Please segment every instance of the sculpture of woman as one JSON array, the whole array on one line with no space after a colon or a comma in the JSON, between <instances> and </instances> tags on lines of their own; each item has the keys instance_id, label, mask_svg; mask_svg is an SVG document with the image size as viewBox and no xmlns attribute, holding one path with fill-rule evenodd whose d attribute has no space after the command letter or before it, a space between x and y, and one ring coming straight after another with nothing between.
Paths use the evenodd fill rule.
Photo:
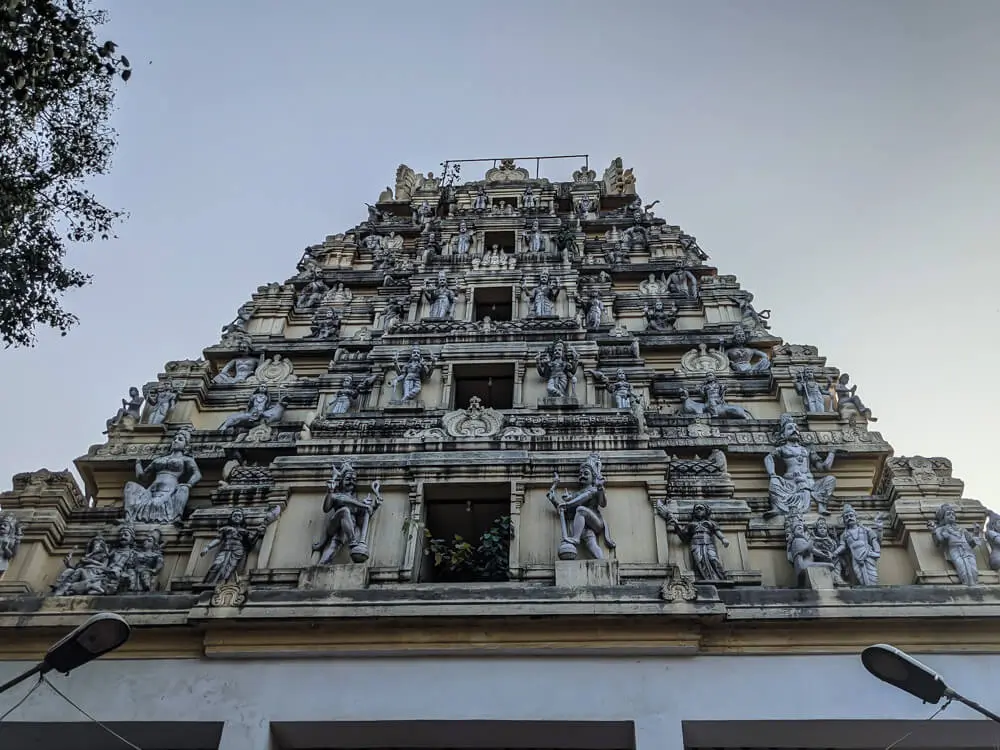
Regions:
<instances>
[{"instance_id":1,"label":"sculpture of woman","mask_svg":"<svg viewBox=\"0 0 1000 750\"><path fill-rule=\"evenodd\" d=\"M602 325L604 316L604 304L599 294L596 290L591 292L590 297L586 299L576 296L576 302L583 312L583 319L584 327L588 330L596 330Z\"/></svg>"},{"instance_id":2,"label":"sculpture of woman","mask_svg":"<svg viewBox=\"0 0 1000 750\"><path fill-rule=\"evenodd\" d=\"M280 422L284 414L287 402L287 397L281 397L273 403L266 385L260 385L253 392L247 402L247 408L245 412L234 414L227 418L219 428L221 432L226 433L233 432L242 429L249 429L263 422L269 425L276 424Z\"/></svg>"},{"instance_id":3,"label":"sculpture of woman","mask_svg":"<svg viewBox=\"0 0 1000 750\"><path fill-rule=\"evenodd\" d=\"M522 196L522 209L529 211L535 210L538 206L537 199L532 189L531 185L527 185L524 190Z\"/></svg>"},{"instance_id":4,"label":"sculpture of woman","mask_svg":"<svg viewBox=\"0 0 1000 750\"><path fill-rule=\"evenodd\" d=\"M876 520L874 529L859 525L856 512L850 504L844 504L841 517L844 528L838 547L832 552L835 559L843 557L849 564L848 570L852 573L850 582L859 586L878 586L878 575L877 564L881 554L881 545L882 527L880 518Z\"/></svg>"},{"instance_id":5,"label":"sculpture of woman","mask_svg":"<svg viewBox=\"0 0 1000 750\"><path fill-rule=\"evenodd\" d=\"M992 511L987 511L988 515L987 522L984 531L984 537L989 543L990 548L989 559L989 565L992 570L1000 572L1000 515Z\"/></svg>"},{"instance_id":6,"label":"sculpture of woman","mask_svg":"<svg viewBox=\"0 0 1000 750\"><path fill-rule=\"evenodd\" d=\"M355 382L353 375L346 375L333 399L327 404L326 416L330 417L347 413L356 399L363 393L369 392L377 376L373 375L359 382Z\"/></svg>"},{"instance_id":7,"label":"sculpture of woman","mask_svg":"<svg viewBox=\"0 0 1000 750\"><path fill-rule=\"evenodd\" d=\"M466 223L463 219L459 225L459 230L455 238L455 254L460 255L465 255L470 252L472 244L472 233L468 228Z\"/></svg>"},{"instance_id":8,"label":"sculpture of woman","mask_svg":"<svg viewBox=\"0 0 1000 750\"><path fill-rule=\"evenodd\" d=\"M422 381L430 375L436 363L436 359L432 357L429 362L425 360L419 348L415 345L411 351L410 357L406 363L401 364L398 349L395 354L394 364L397 374L393 381L393 387L398 396L396 403L405 403L413 400L422 391Z\"/></svg>"},{"instance_id":9,"label":"sculpture of woman","mask_svg":"<svg viewBox=\"0 0 1000 750\"><path fill-rule=\"evenodd\" d=\"M146 396L146 401L149 407L146 417L148 424L154 425L163 424L178 398L178 392L168 384L163 384L157 387L150 389Z\"/></svg>"},{"instance_id":10,"label":"sculpture of woman","mask_svg":"<svg viewBox=\"0 0 1000 750\"><path fill-rule=\"evenodd\" d=\"M654 509L666 522L669 530L673 531L685 543L690 544L691 564L697 580L706 581L722 581L726 579L725 569L719 557L715 542L720 540L724 547L729 547L729 542L716 522L711 519L711 511L706 503L697 503L693 508L691 517L687 523L682 525L666 505L658 501Z\"/></svg>"},{"instance_id":11,"label":"sculpture of woman","mask_svg":"<svg viewBox=\"0 0 1000 750\"><path fill-rule=\"evenodd\" d=\"M563 341L557 341L547 349L540 351L536 357L536 370L540 376L547 379L546 390L549 397L560 398L575 397L576 373L579 361L579 357L575 349L567 346Z\"/></svg>"},{"instance_id":12,"label":"sculpture of woman","mask_svg":"<svg viewBox=\"0 0 1000 750\"><path fill-rule=\"evenodd\" d=\"M423 291L425 299L431 304L429 314L430 318L446 320L451 320L458 292L448 286L448 280L443 270L438 276L436 285L431 286L431 281L427 278Z\"/></svg>"},{"instance_id":13,"label":"sculpture of woman","mask_svg":"<svg viewBox=\"0 0 1000 750\"><path fill-rule=\"evenodd\" d=\"M835 383L831 378L828 378L828 390L832 389L836 396L837 411L843 416L844 407L851 406L863 417L867 420L873 422L878 420L872 416L871 410L865 406L861 399L857 395L857 385L848 386L850 377L848 373L842 373Z\"/></svg>"},{"instance_id":14,"label":"sculpture of woman","mask_svg":"<svg viewBox=\"0 0 1000 750\"><path fill-rule=\"evenodd\" d=\"M617 368L616 379L612 380L600 370L587 370L586 372L594 378L597 384L613 396L615 403L615 408L622 409L631 409L636 401L641 402L641 397L629 382L623 368Z\"/></svg>"},{"instance_id":15,"label":"sculpture of woman","mask_svg":"<svg viewBox=\"0 0 1000 750\"><path fill-rule=\"evenodd\" d=\"M332 563L340 549L345 545L349 546L351 560L356 563L364 562L369 558L368 535L370 519L381 503L380 483L377 479L371 486L371 492L363 500L357 497L357 476L351 461L344 461L339 469L334 465L323 505L324 519L322 536L312 547L314 552L323 550L317 564L324 565Z\"/></svg>"},{"instance_id":16,"label":"sculpture of woman","mask_svg":"<svg viewBox=\"0 0 1000 750\"><path fill-rule=\"evenodd\" d=\"M541 253L546 251L547 247L546 242L548 237L540 230L538 220L533 220L530 230L523 232L523 238L525 245L527 251L533 253Z\"/></svg>"},{"instance_id":17,"label":"sculpture of woman","mask_svg":"<svg viewBox=\"0 0 1000 750\"><path fill-rule=\"evenodd\" d=\"M121 400L121 407L117 410L116 415L106 420L106 429L103 434L107 434L112 428L121 424L126 416L138 424L140 418L141 410L144 399L142 395L137 387L129 387L129 398Z\"/></svg>"},{"instance_id":18,"label":"sculpture of woman","mask_svg":"<svg viewBox=\"0 0 1000 750\"><path fill-rule=\"evenodd\" d=\"M598 453L593 453L580 465L578 475L579 489L574 493L564 492L560 499L556 494L560 476L555 472L553 482L547 494L547 498L559 514L562 536L558 549L558 557L563 560L576 559L579 547L584 546L595 560L604 558L598 539L602 534L607 547L612 550L616 546L601 510L607 505L601 459Z\"/></svg>"},{"instance_id":19,"label":"sculpture of woman","mask_svg":"<svg viewBox=\"0 0 1000 750\"><path fill-rule=\"evenodd\" d=\"M815 379L814 369L808 367L796 372L794 385L795 389L802 397L807 413L821 413L825 411L825 404L824 391Z\"/></svg>"},{"instance_id":20,"label":"sculpture of woman","mask_svg":"<svg viewBox=\"0 0 1000 750\"><path fill-rule=\"evenodd\" d=\"M652 309L647 306L644 309L644 316L646 320L646 331L667 332L675 330L675 325L678 315L678 309L675 303L671 302L670 308L666 310L662 300L657 298Z\"/></svg>"},{"instance_id":21,"label":"sculpture of woman","mask_svg":"<svg viewBox=\"0 0 1000 750\"><path fill-rule=\"evenodd\" d=\"M748 338L746 332L741 325L737 325L733 334L733 346L726 351L730 366L737 373L750 375L768 372L772 368L768 355L763 351L746 346Z\"/></svg>"},{"instance_id":22,"label":"sculpture of woman","mask_svg":"<svg viewBox=\"0 0 1000 750\"><path fill-rule=\"evenodd\" d=\"M218 384L235 384L244 382L255 373L256 369L264 361L264 353L259 358L252 356L249 342L244 341L239 344L240 355L228 362L218 374L214 377L212 382Z\"/></svg>"},{"instance_id":23,"label":"sculpture of woman","mask_svg":"<svg viewBox=\"0 0 1000 750\"><path fill-rule=\"evenodd\" d=\"M263 537L269 525L277 519L281 512L280 506L273 506L259 525L247 526L244 511L240 506L233 509L226 524L219 529L216 537L201 551L200 556L204 556L213 549L219 547L204 579L205 583L214 584L225 583L238 576L239 570L248 555Z\"/></svg>"},{"instance_id":24,"label":"sculpture of woman","mask_svg":"<svg viewBox=\"0 0 1000 750\"><path fill-rule=\"evenodd\" d=\"M952 564L961 583L967 586L978 585L978 568L975 551L981 540L976 534L958 525L955 507L948 503L940 505L935 514L935 520L928 522L928 526L932 531L932 537L937 547L945 547L945 556Z\"/></svg>"},{"instance_id":25,"label":"sculpture of woman","mask_svg":"<svg viewBox=\"0 0 1000 750\"><path fill-rule=\"evenodd\" d=\"M477 212L483 212L487 210L488 206L488 199L484 185L478 185L476 191L473 201L473 210Z\"/></svg>"},{"instance_id":26,"label":"sculpture of woman","mask_svg":"<svg viewBox=\"0 0 1000 750\"><path fill-rule=\"evenodd\" d=\"M533 289L529 290L522 278L521 287L522 294L529 299L530 305L529 318L548 318L557 317L555 303L560 291L559 281L550 282L550 276L548 271L543 270L540 275L539 282Z\"/></svg>"},{"instance_id":27,"label":"sculpture of woman","mask_svg":"<svg viewBox=\"0 0 1000 750\"><path fill-rule=\"evenodd\" d=\"M172 523L180 519L187 504L191 488L201 480L202 475L195 461L188 453L190 445L190 431L180 430L172 441L169 454L153 459L145 468L140 461L136 462L135 473L138 480L151 475L155 478L147 489L137 482L130 481L125 484L123 494L126 521L163 524ZM186 481L181 480L186 476Z\"/></svg>"}]
</instances>

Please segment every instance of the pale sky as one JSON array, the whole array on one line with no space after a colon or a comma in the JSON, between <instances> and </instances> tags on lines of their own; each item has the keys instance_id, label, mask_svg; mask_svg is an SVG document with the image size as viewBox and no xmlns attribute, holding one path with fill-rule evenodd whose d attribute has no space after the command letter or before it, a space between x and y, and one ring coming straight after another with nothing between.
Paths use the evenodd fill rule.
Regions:
<instances>
[{"instance_id":1,"label":"pale sky","mask_svg":"<svg viewBox=\"0 0 1000 750\"><path fill-rule=\"evenodd\" d=\"M116 241L73 249L71 261L96 279L66 300L82 322L67 338L43 332L35 349L0 351L7 423L0 455L0 488L15 471L65 468L95 442L129 387L153 380L168 360L198 357L258 285L291 277L303 247L357 224L401 162L426 173L445 159L587 153L599 174L616 155L636 170L638 191L664 218L695 235L721 273L736 274L761 308L773 308L772 331L789 342L816 345L830 364L849 372L897 455L948 456L971 496L1000 507L994 479L995 447L985 427L1000 411L996 380L1000 362L997 237L1000 187L1000 3L920 0L830 2L507 0L349 2L345 0L96 0L113 15L108 31L137 69L118 98L120 143L112 175L95 187L107 204L131 212ZM568 180L577 160L555 164L545 176Z\"/></svg>"}]
</instances>

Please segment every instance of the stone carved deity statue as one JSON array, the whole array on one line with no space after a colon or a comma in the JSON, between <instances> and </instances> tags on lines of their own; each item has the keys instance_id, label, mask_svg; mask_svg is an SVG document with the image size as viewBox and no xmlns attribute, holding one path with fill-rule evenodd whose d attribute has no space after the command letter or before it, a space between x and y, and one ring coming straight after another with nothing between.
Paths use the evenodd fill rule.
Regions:
<instances>
[{"instance_id":1,"label":"stone carved deity statue","mask_svg":"<svg viewBox=\"0 0 1000 750\"><path fill-rule=\"evenodd\" d=\"M967 586L978 585L978 567L975 550L982 540L977 534L977 530L970 530L959 526L954 505L945 502L937 508L934 520L928 522L935 545L944 549L945 556L953 565L960 582Z\"/></svg>"},{"instance_id":2,"label":"stone carved deity statue","mask_svg":"<svg viewBox=\"0 0 1000 750\"><path fill-rule=\"evenodd\" d=\"M684 267L680 267L675 270L668 276L662 282L666 288L667 293L681 296L690 299L698 299L698 283L697 279L691 271Z\"/></svg>"},{"instance_id":3,"label":"stone carved deity statue","mask_svg":"<svg viewBox=\"0 0 1000 750\"><path fill-rule=\"evenodd\" d=\"M815 378L815 371L808 367L798 371L795 375L795 390L799 393L803 400L807 413L821 413L825 411L825 393Z\"/></svg>"},{"instance_id":4,"label":"stone carved deity statue","mask_svg":"<svg viewBox=\"0 0 1000 750\"><path fill-rule=\"evenodd\" d=\"M987 510L988 515L984 531L983 536L989 543L989 566L991 570L1000 572L1000 515L993 511Z\"/></svg>"},{"instance_id":5,"label":"stone carved deity statue","mask_svg":"<svg viewBox=\"0 0 1000 750\"><path fill-rule=\"evenodd\" d=\"M325 416L332 417L348 413L354 401L358 399L360 395L370 391L376 379L375 374L356 382L352 375L348 374L344 378L338 390L327 406Z\"/></svg>"},{"instance_id":6,"label":"stone carved deity statue","mask_svg":"<svg viewBox=\"0 0 1000 750\"><path fill-rule=\"evenodd\" d=\"M200 552L200 556L206 556L211 550L218 549L203 581L209 584L222 584L234 579L239 580L238 574L248 555L262 539L267 529L281 514L280 506L275 505L268 511L259 524L249 525L246 520L246 513L242 507L234 507L227 521L218 531L216 537Z\"/></svg>"},{"instance_id":7,"label":"stone carved deity statue","mask_svg":"<svg viewBox=\"0 0 1000 750\"><path fill-rule=\"evenodd\" d=\"M648 246L648 235L647 231L643 226L636 224L626 229L622 234L622 245L627 251L646 249Z\"/></svg>"},{"instance_id":8,"label":"stone carved deity statue","mask_svg":"<svg viewBox=\"0 0 1000 750\"><path fill-rule=\"evenodd\" d=\"M147 406L146 419L147 424L155 425L164 423L170 411L176 403L179 393L168 383L161 383L144 390L144 394Z\"/></svg>"},{"instance_id":9,"label":"stone carved deity statue","mask_svg":"<svg viewBox=\"0 0 1000 750\"><path fill-rule=\"evenodd\" d=\"M578 257L580 253L580 248L577 239L576 233L567 221L561 221L559 228L555 236L555 242L558 249L563 255L564 259Z\"/></svg>"},{"instance_id":10,"label":"stone carved deity statue","mask_svg":"<svg viewBox=\"0 0 1000 750\"><path fill-rule=\"evenodd\" d=\"M472 249L473 237L473 233L468 229L466 221L462 220L459 225L459 230L454 239L454 253L457 255L466 255L470 253Z\"/></svg>"},{"instance_id":11,"label":"stone carved deity statue","mask_svg":"<svg viewBox=\"0 0 1000 750\"><path fill-rule=\"evenodd\" d=\"M82 558L74 564L71 551L63 560L65 567L51 588L55 596L93 595L110 595L124 593L143 593L155 590L157 577L163 566L162 536L158 530L154 530L143 539L141 548L136 547L136 532L130 523L119 526L118 537L113 546L109 546L100 533L91 539Z\"/></svg>"},{"instance_id":12,"label":"stone carved deity statue","mask_svg":"<svg viewBox=\"0 0 1000 750\"><path fill-rule=\"evenodd\" d=\"M414 224L422 226L422 232L426 233L430 228L434 215L434 210L430 205L426 199L419 204L414 213Z\"/></svg>"},{"instance_id":13,"label":"stone carved deity statue","mask_svg":"<svg viewBox=\"0 0 1000 750\"><path fill-rule=\"evenodd\" d=\"M411 298L407 295L389 298L382 316L382 329L387 332L391 332L395 327L405 320L411 304Z\"/></svg>"},{"instance_id":14,"label":"stone carved deity statue","mask_svg":"<svg viewBox=\"0 0 1000 750\"><path fill-rule=\"evenodd\" d=\"M81 559L74 563L71 552L66 555L63 561L65 567L52 586L52 593L57 596L72 595L103 595L105 590L105 576L110 555L110 548L102 535L98 534L89 541Z\"/></svg>"},{"instance_id":15,"label":"stone carved deity statue","mask_svg":"<svg viewBox=\"0 0 1000 750\"><path fill-rule=\"evenodd\" d=\"M129 422L134 425L139 422L144 399L140 391L137 387L130 387L128 394L128 399L121 399L121 406L113 417L106 420L106 429L103 434L108 434L113 428Z\"/></svg>"},{"instance_id":16,"label":"stone carved deity statue","mask_svg":"<svg viewBox=\"0 0 1000 750\"><path fill-rule=\"evenodd\" d=\"M252 302L245 302L238 310L236 317L229 323L223 326L221 330L222 337L220 341L224 344L234 344L249 340L248 325L254 313L254 306Z\"/></svg>"},{"instance_id":17,"label":"stone carved deity statue","mask_svg":"<svg viewBox=\"0 0 1000 750\"><path fill-rule=\"evenodd\" d=\"M832 569L833 565L830 561L823 559L822 554L817 547L814 537L810 534L801 516L793 514L785 517L785 526L786 554L788 560L792 565L796 574L796 578L800 579L806 569L816 567Z\"/></svg>"},{"instance_id":18,"label":"stone carved deity statue","mask_svg":"<svg viewBox=\"0 0 1000 750\"><path fill-rule=\"evenodd\" d=\"M327 298L329 302L335 305L344 306L349 305L353 299L353 292L342 282L337 282L335 288L327 294Z\"/></svg>"},{"instance_id":19,"label":"stone carved deity statue","mask_svg":"<svg viewBox=\"0 0 1000 750\"><path fill-rule=\"evenodd\" d=\"M556 301L561 290L558 280L550 280L550 273L544 269L540 275L538 284L534 288L529 290L523 277L521 283L521 293L529 300L530 306L528 318L552 318L557 317L556 308Z\"/></svg>"},{"instance_id":20,"label":"stone carved deity statue","mask_svg":"<svg viewBox=\"0 0 1000 750\"><path fill-rule=\"evenodd\" d=\"M218 384L236 384L244 382L255 373L256 369L264 360L264 353L259 357L252 356L249 342L242 342L239 346L239 356L229 361L217 375L213 378L212 382Z\"/></svg>"},{"instance_id":21,"label":"stone carved deity statue","mask_svg":"<svg viewBox=\"0 0 1000 750\"><path fill-rule=\"evenodd\" d=\"M273 399L266 385L260 385L253 392L247 402L247 407L245 411L231 415L222 424L219 429L225 434L249 430L262 423L271 426L278 424L283 417L288 401L287 397L279 394L278 399Z\"/></svg>"},{"instance_id":22,"label":"stone carved deity statue","mask_svg":"<svg viewBox=\"0 0 1000 750\"><path fill-rule=\"evenodd\" d=\"M457 290L449 286L446 274L442 271L438 275L436 283L432 285L430 279L426 279L423 291L424 298L430 303L429 317L435 319L448 320L452 319L457 296Z\"/></svg>"},{"instance_id":23,"label":"stone carved deity statue","mask_svg":"<svg viewBox=\"0 0 1000 750\"><path fill-rule=\"evenodd\" d=\"M474 197L472 207L474 212L481 213L488 211L488 197L484 185L478 185Z\"/></svg>"},{"instance_id":24,"label":"stone carved deity statue","mask_svg":"<svg viewBox=\"0 0 1000 750\"><path fill-rule=\"evenodd\" d=\"M194 459L189 454L191 433L182 429L173 437L168 454L153 459L146 467L138 460L135 466L136 477L140 480L152 476L152 481L147 488L137 482L126 482L123 492L125 518L129 522L164 524L172 523L180 519L187 504L191 488L201 480L202 474Z\"/></svg>"},{"instance_id":25,"label":"stone carved deity statue","mask_svg":"<svg viewBox=\"0 0 1000 750\"><path fill-rule=\"evenodd\" d=\"M685 523L680 522L673 511L661 501L657 501L654 511L665 520L668 528L690 547L691 567L698 581L726 581L726 572L717 550L716 541L721 541L724 547L729 547L729 541L722 532L717 522L712 520L710 507L705 503L698 503L693 507L690 519Z\"/></svg>"},{"instance_id":26,"label":"stone carved deity statue","mask_svg":"<svg viewBox=\"0 0 1000 750\"><path fill-rule=\"evenodd\" d=\"M579 365L579 356L574 348L561 341L556 341L549 347L539 352L536 357L536 370L541 377L546 379L546 391L548 396L552 398L575 398L576 372Z\"/></svg>"},{"instance_id":27,"label":"stone carved deity statue","mask_svg":"<svg viewBox=\"0 0 1000 750\"><path fill-rule=\"evenodd\" d=\"M397 396L392 403L401 404L414 401L421 391L423 380L429 377L437 362L436 358L432 355L430 359L426 359L418 346L414 346L407 361L401 363L400 356L400 350L395 351L394 366L397 373L391 384Z\"/></svg>"},{"instance_id":28,"label":"stone carved deity statue","mask_svg":"<svg viewBox=\"0 0 1000 750\"><path fill-rule=\"evenodd\" d=\"M814 556L817 561L828 563L833 567L834 582L844 582L845 576L844 557L836 553L841 542L825 517L819 516L814 522L810 530L814 546Z\"/></svg>"},{"instance_id":29,"label":"stone carved deity statue","mask_svg":"<svg viewBox=\"0 0 1000 750\"><path fill-rule=\"evenodd\" d=\"M676 330L675 326L678 316L678 309L675 303L671 302L669 307L665 307L664 302L660 299L656 299L652 308L645 306L643 311L646 322L646 331L667 332Z\"/></svg>"},{"instance_id":30,"label":"stone carved deity statue","mask_svg":"<svg viewBox=\"0 0 1000 750\"><path fill-rule=\"evenodd\" d=\"M802 445L801 435L792 415L782 414L776 442L778 446L765 457L764 462L769 478L769 497L771 508L764 514L765 518L781 515L802 515L809 511L814 500L821 515L829 515L827 505L836 487L836 477L829 475L816 479L811 472L811 467L829 472L835 457L835 451L830 451L823 460L814 452ZM779 476L776 472L776 459L781 459L785 467L784 475Z\"/></svg>"},{"instance_id":31,"label":"stone carved deity statue","mask_svg":"<svg viewBox=\"0 0 1000 750\"><path fill-rule=\"evenodd\" d=\"M538 207L538 201L531 185L527 185L524 190L522 196L522 209L526 211L535 211Z\"/></svg>"},{"instance_id":32,"label":"stone carved deity statue","mask_svg":"<svg viewBox=\"0 0 1000 750\"><path fill-rule=\"evenodd\" d=\"M304 338L321 340L338 338L342 327L342 318L339 310L332 307L322 307L316 310L310 322L310 333Z\"/></svg>"},{"instance_id":33,"label":"stone carved deity statue","mask_svg":"<svg viewBox=\"0 0 1000 750\"><path fill-rule=\"evenodd\" d=\"M314 552L322 551L318 564L325 565L333 563L340 549L345 546L349 548L351 561L359 564L369 559L369 527L371 518L382 502L380 483L377 479L371 483L371 492L363 499L357 498L357 477L353 464L349 461L344 461L339 468L333 467L323 505L324 519L321 538L311 546Z\"/></svg>"},{"instance_id":34,"label":"stone carved deity statue","mask_svg":"<svg viewBox=\"0 0 1000 750\"><path fill-rule=\"evenodd\" d=\"M17 518L10 514L2 514L0 518L0 579L8 569L10 563L14 558L19 548L23 534L23 530Z\"/></svg>"},{"instance_id":35,"label":"stone carved deity statue","mask_svg":"<svg viewBox=\"0 0 1000 750\"><path fill-rule=\"evenodd\" d=\"M759 349L752 348L747 346L748 338L746 332L741 325L737 325L734 330L733 337L733 345L726 352L731 369L735 372L742 374L751 375L765 373L771 370L771 363L767 354Z\"/></svg>"},{"instance_id":36,"label":"stone carved deity statue","mask_svg":"<svg viewBox=\"0 0 1000 750\"><path fill-rule=\"evenodd\" d=\"M666 281L657 280L654 273L650 273L647 278L642 281L639 285L639 292L644 295L651 296L656 296L667 293L667 288Z\"/></svg>"},{"instance_id":37,"label":"stone carved deity statue","mask_svg":"<svg viewBox=\"0 0 1000 750\"><path fill-rule=\"evenodd\" d=\"M544 253L547 249L547 235L540 230L538 220L534 220L529 230L523 232L524 247L527 252L534 253Z\"/></svg>"},{"instance_id":38,"label":"stone carved deity statue","mask_svg":"<svg viewBox=\"0 0 1000 750\"><path fill-rule=\"evenodd\" d=\"M590 331L596 330L600 328L604 321L605 306L599 292L595 290L590 293L589 297L586 298L576 295L575 300L582 315L582 321L585 328Z\"/></svg>"},{"instance_id":39,"label":"stone carved deity statue","mask_svg":"<svg viewBox=\"0 0 1000 750\"><path fill-rule=\"evenodd\" d=\"M314 271L311 276L298 295L296 299L295 307L299 310L309 310L320 304L326 294L330 291L329 288L318 271Z\"/></svg>"},{"instance_id":40,"label":"stone carved deity statue","mask_svg":"<svg viewBox=\"0 0 1000 750\"><path fill-rule=\"evenodd\" d=\"M873 422L878 420L872 416L871 411L857 395L857 385L848 385L850 378L849 373L842 373L836 381L828 377L828 390L832 390L836 398L836 410L843 417L846 408L851 407L866 420Z\"/></svg>"},{"instance_id":41,"label":"stone carved deity statue","mask_svg":"<svg viewBox=\"0 0 1000 750\"><path fill-rule=\"evenodd\" d=\"M750 420L754 417L744 408L737 405L729 404L726 399L727 386L718 380L715 374L709 371L698 391L705 400L702 404L693 399L687 389L681 389L680 394L682 401L678 413L682 415L707 416L729 419L741 419Z\"/></svg>"},{"instance_id":42,"label":"stone carved deity statue","mask_svg":"<svg viewBox=\"0 0 1000 750\"><path fill-rule=\"evenodd\" d=\"M881 555L882 525L881 517L877 518L873 528L862 526L858 521L856 512L851 505L845 504L842 509L841 517L844 528L840 536L839 544L833 553L833 558L844 558L844 570L852 585L861 586L878 586L878 561Z\"/></svg>"},{"instance_id":43,"label":"stone carved deity statue","mask_svg":"<svg viewBox=\"0 0 1000 750\"><path fill-rule=\"evenodd\" d=\"M560 477L556 471L551 486L547 493L547 498L558 513L561 529L561 540L557 550L560 560L575 560L582 545L594 559L603 559L604 555L599 544L599 537L603 536L606 545L609 550L616 546L601 510L607 505L601 457L595 452L579 465L578 478L578 490L571 492L565 491L560 498L557 494Z\"/></svg>"}]
</instances>

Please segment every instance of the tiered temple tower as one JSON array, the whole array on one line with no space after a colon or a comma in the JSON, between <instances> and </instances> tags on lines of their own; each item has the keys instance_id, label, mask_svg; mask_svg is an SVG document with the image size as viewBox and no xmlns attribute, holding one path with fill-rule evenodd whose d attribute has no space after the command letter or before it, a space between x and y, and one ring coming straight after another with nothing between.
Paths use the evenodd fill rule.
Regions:
<instances>
[{"instance_id":1,"label":"tiered temple tower","mask_svg":"<svg viewBox=\"0 0 1000 750\"><path fill-rule=\"evenodd\" d=\"M783 343L734 276L720 274L692 236L665 221L637 195L634 173L617 158L600 176L586 164L561 183L539 178L511 159L497 159L481 179L462 181L460 162L424 177L404 165L359 225L306 249L292 278L259 287L200 360L170 361L154 381L133 390L107 424L107 440L76 461L84 489L67 473L21 473L0 500L0 592L11 598L0 617L38 628L62 626L90 610L134 611L146 630L187 628L214 656L268 651L278 640L289 653L407 649L418 613L446 622L421 640L423 652L490 641L490 634L469 635L467 617L503 618L521 650L583 639L587 648L624 639L694 649L711 642L764 652L785 642L788 619L880 620L890 632L904 632L886 601L918 609L958 601L967 615L998 581L1000 528L978 501L967 499L946 458L894 457L849 378L808 345ZM251 621L282 628L276 642L242 627ZM571 637L580 619L615 624ZM679 623L668 636L650 617Z\"/></svg>"}]
</instances>

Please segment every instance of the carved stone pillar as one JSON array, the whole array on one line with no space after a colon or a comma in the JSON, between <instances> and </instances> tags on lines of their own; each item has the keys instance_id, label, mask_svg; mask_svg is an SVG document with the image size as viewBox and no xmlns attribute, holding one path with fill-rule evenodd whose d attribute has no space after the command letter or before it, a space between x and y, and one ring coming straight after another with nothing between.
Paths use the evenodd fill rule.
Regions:
<instances>
[{"instance_id":1,"label":"carved stone pillar","mask_svg":"<svg viewBox=\"0 0 1000 750\"><path fill-rule=\"evenodd\" d=\"M453 363L446 363L441 365L441 375L442 383L441 398L439 407L445 409L450 409L453 380ZM456 405L456 408L463 408L467 405Z\"/></svg>"},{"instance_id":2,"label":"carved stone pillar","mask_svg":"<svg viewBox=\"0 0 1000 750\"><path fill-rule=\"evenodd\" d=\"M514 369L513 408L524 408L523 395L523 388L526 369L526 364L522 361L516 361Z\"/></svg>"},{"instance_id":3,"label":"carved stone pillar","mask_svg":"<svg viewBox=\"0 0 1000 750\"><path fill-rule=\"evenodd\" d=\"M520 514L525 498L526 489L524 482L512 482L511 497L511 535L509 545L509 566L511 579L522 579L523 573L520 558L519 542L520 536Z\"/></svg>"},{"instance_id":4,"label":"carved stone pillar","mask_svg":"<svg viewBox=\"0 0 1000 750\"><path fill-rule=\"evenodd\" d=\"M423 552L425 517L425 508L423 498L423 480L415 480L410 482L409 489L409 516L405 526L404 542L405 546L402 565L399 577L401 581L416 582L423 557Z\"/></svg>"},{"instance_id":5,"label":"carved stone pillar","mask_svg":"<svg viewBox=\"0 0 1000 750\"><path fill-rule=\"evenodd\" d=\"M377 409L380 402L383 388L386 379L386 375L385 371L375 373L376 377L371 390L367 397L367 403L365 408L370 409Z\"/></svg>"},{"instance_id":6,"label":"carved stone pillar","mask_svg":"<svg viewBox=\"0 0 1000 750\"><path fill-rule=\"evenodd\" d=\"M653 518L656 548L656 562L662 564L676 563L679 561L671 559L670 548L670 537L665 523L655 511L657 500L664 500L667 496L667 480L646 481L647 498L650 505L650 512Z\"/></svg>"}]
</instances>

